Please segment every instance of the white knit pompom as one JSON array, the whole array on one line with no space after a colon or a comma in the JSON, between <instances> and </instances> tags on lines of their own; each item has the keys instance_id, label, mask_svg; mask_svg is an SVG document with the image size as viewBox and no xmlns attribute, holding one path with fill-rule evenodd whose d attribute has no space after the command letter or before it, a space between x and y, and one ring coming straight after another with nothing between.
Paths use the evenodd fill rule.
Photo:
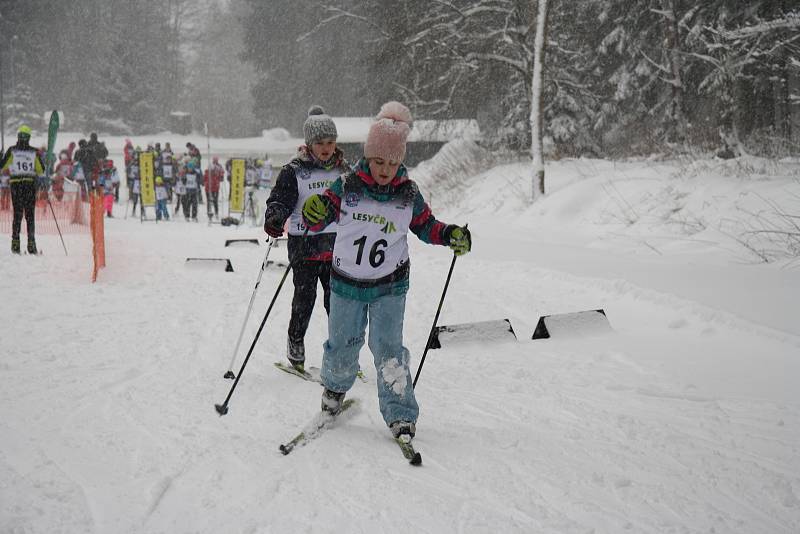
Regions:
<instances>
[{"instance_id":1,"label":"white knit pompom","mask_svg":"<svg viewBox=\"0 0 800 534\"><path fill-rule=\"evenodd\" d=\"M410 110L406 106L399 102L395 101L390 101L383 104L376 118L377 120L384 119L390 119L399 122L406 123L410 128L413 124L413 122Z\"/></svg>"}]
</instances>

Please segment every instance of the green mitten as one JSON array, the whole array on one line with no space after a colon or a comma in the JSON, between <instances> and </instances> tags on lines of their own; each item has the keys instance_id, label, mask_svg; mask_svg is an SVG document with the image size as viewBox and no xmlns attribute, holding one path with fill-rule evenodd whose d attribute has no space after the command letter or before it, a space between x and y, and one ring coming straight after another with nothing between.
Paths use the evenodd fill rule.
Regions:
<instances>
[{"instance_id":1,"label":"green mitten","mask_svg":"<svg viewBox=\"0 0 800 534\"><path fill-rule=\"evenodd\" d=\"M451 231L449 245L457 257L468 253L471 249L471 235L469 231L466 227L456 227Z\"/></svg>"},{"instance_id":2,"label":"green mitten","mask_svg":"<svg viewBox=\"0 0 800 534\"><path fill-rule=\"evenodd\" d=\"M302 209L303 217L308 226L313 226L324 220L328 211L328 204L324 198L320 195L315 194L309 197L305 202Z\"/></svg>"}]
</instances>

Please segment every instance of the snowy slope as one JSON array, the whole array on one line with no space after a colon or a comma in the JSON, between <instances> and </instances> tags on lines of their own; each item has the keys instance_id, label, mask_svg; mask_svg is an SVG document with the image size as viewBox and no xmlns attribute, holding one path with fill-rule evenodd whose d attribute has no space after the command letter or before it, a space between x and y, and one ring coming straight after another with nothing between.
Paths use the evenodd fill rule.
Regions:
<instances>
[{"instance_id":1,"label":"snowy slope","mask_svg":"<svg viewBox=\"0 0 800 534\"><path fill-rule=\"evenodd\" d=\"M292 285L285 286L230 404L230 413L220 419L212 406L224 399L232 383L223 379L266 248L223 248L227 237L264 237L259 228L227 228L182 222L144 223L116 218L106 225L108 265L94 285L88 283L88 245L81 236L67 236L70 257L64 257L56 236L40 236L44 257L11 257L6 237L0 264L2 328L0 414L0 532L559 532L701 532L788 533L800 531L800 377L799 272L789 260L758 265L714 224L735 214L734 201L757 185L744 177L733 181L714 168L689 176L675 163L611 163L580 160L549 165L550 195L530 206L524 165L511 163L460 177L461 189L434 181L420 168L420 181L441 220L470 223L475 243L473 252L457 261L440 321L443 325L510 317L519 341L492 345L473 342L430 351L416 390L421 409L416 441L425 465L413 469L403 459L379 416L370 351L360 355L369 383L357 382L348 395L361 401L356 412L318 440L283 457L277 446L292 437L318 410L321 388L275 370L271 363L282 358ZM404 331L416 370L452 258L446 249L411 240L413 271ZM601 337L530 340L539 315L598 308L607 312L615 332ZM273 268L266 272L235 368L239 366L283 271ZM688 234L659 212L667 198L686 198L686 212L705 221L703 230ZM798 191L794 165L772 175L759 174L757 191ZM318 365L326 327L320 302L307 335L309 363ZM185 257L231 257L235 273L186 269ZM639 217L626 223L627 202Z\"/></svg>"}]
</instances>

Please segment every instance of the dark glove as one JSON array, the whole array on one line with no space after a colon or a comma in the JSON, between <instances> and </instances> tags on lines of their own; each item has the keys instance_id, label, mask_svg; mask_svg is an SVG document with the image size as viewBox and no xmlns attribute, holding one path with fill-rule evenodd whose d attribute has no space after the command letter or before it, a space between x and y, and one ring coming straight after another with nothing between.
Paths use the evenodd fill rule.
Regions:
<instances>
[{"instance_id":1,"label":"dark glove","mask_svg":"<svg viewBox=\"0 0 800 534\"><path fill-rule=\"evenodd\" d=\"M284 218L278 213L274 212L265 218L264 230L270 237L277 238L281 237L283 233Z\"/></svg>"},{"instance_id":2,"label":"dark glove","mask_svg":"<svg viewBox=\"0 0 800 534\"><path fill-rule=\"evenodd\" d=\"M457 257L468 253L471 249L471 235L469 231L466 227L462 227L454 226L449 233L449 246Z\"/></svg>"}]
</instances>

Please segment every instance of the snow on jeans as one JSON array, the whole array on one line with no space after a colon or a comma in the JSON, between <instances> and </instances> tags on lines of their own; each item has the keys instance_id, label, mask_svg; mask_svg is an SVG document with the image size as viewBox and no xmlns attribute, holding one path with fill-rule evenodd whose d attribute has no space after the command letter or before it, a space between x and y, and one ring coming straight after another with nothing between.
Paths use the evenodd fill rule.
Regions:
<instances>
[{"instance_id":1,"label":"snow on jeans","mask_svg":"<svg viewBox=\"0 0 800 534\"><path fill-rule=\"evenodd\" d=\"M357 301L343 297L332 292L330 297L329 338L324 344L324 354L321 375L325 387L335 392L346 392L353 386L359 366L358 359L360 350L364 343L368 318L370 324L368 345L373 354L377 375L377 385L380 410L387 425L399 420L416 422L419 410L414 394L409 366L410 352L402 345L402 334L405 303L405 295L396 296L392 295L380 297L370 302Z\"/></svg>"}]
</instances>

